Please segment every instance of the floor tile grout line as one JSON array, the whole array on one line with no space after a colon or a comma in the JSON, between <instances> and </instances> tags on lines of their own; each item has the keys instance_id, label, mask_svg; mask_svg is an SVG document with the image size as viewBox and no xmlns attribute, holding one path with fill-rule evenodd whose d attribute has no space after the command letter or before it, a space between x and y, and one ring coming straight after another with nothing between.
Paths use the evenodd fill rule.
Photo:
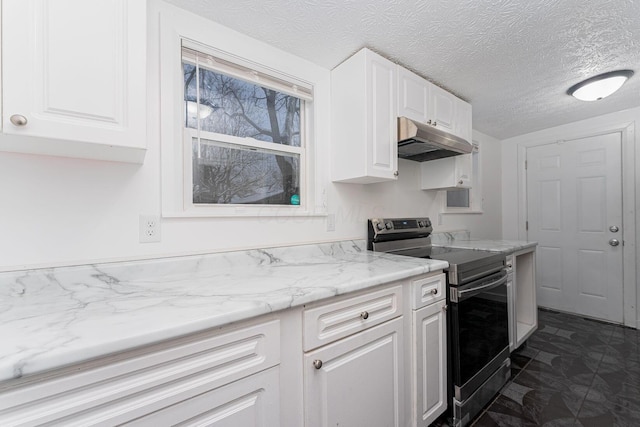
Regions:
<instances>
[{"instance_id":1,"label":"floor tile grout line","mask_svg":"<svg viewBox=\"0 0 640 427\"><path fill-rule=\"evenodd\" d=\"M597 376L605 354L606 348L601 355L597 365L596 366L593 377L585 395L581 402L578 410L575 417L575 421L579 423L579 416L586 401L587 397L591 391L595 382ZM612 327L607 341L606 342L606 347L608 347L614 332L614 328Z\"/></svg>"}]
</instances>

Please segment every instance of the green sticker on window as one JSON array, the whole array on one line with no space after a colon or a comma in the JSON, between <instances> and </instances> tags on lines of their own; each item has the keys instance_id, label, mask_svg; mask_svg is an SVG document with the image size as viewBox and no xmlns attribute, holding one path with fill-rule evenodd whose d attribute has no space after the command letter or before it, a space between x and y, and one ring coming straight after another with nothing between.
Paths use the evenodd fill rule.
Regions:
<instances>
[{"instance_id":1,"label":"green sticker on window","mask_svg":"<svg viewBox=\"0 0 640 427\"><path fill-rule=\"evenodd\" d=\"M300 196L296 194L295 194L291 196L290 201L292 205L299 205L300 203Z\"/></svg>"}]
</instances>

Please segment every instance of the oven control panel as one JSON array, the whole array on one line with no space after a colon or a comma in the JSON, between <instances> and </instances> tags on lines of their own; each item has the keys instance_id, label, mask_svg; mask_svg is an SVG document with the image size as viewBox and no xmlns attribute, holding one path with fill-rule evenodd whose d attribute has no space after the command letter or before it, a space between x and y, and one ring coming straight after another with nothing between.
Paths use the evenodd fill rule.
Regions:
<instances>
[{"instance_id":1,"label":"oven control panel","mask_svg":"<svg viewBox=\"0 0 640 427\"><path fill-rule=\"evenodd\" d=\"M423 232L430 233L432 230L431 220L427 217L421 218L395 218L391 219L379 218L369 219L369 231L376 235L409 232Z\"/></svg>"}]
</instances>

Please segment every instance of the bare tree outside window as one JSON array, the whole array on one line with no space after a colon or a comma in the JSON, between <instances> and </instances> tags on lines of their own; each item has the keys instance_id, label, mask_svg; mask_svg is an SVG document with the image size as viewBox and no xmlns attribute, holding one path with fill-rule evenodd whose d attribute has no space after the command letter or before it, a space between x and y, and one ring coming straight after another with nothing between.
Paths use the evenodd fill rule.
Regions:
<instances>
[{"instance_id":1,"label":"bare tree outside window","mask_svg":"<svg viewBox=\"0 0 640 427\"><path fill-rule=\"evenodd\" d=\"M277 151L279 146L301 147L301 122L300 111L302 102L299 98L200 67L184 61L185 127L197 129L199 124L200 131L253 139L275 144L273 150L253 148L218 141L192 138L193 187L193 204L268 204L285 205L298 204L300 199L300 155Z\"/></svg>"}]
</instances>

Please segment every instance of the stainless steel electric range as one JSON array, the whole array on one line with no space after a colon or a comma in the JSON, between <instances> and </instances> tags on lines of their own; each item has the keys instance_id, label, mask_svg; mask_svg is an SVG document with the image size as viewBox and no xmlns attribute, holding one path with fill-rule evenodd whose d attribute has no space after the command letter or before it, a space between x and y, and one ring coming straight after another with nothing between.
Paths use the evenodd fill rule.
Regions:
<instances>
[{"instance_id":1,"label":"stainless steel electric range","mask_svg":"<svg viewBox=\"0 0 640 427\"><path fill-rule=\"evenodd\" d=\"M447 320L449 367L448 377L449 391L449 409L455 426L464 426L472 420L510 378L510 367L508 326L506 258L504 254L483 251L432 246L430 235L433 230L430 218L377 218L368 220L368 250L407 256L448 261L447 278L447 303L449 307Z\"/></svg>"}]
</instances>

